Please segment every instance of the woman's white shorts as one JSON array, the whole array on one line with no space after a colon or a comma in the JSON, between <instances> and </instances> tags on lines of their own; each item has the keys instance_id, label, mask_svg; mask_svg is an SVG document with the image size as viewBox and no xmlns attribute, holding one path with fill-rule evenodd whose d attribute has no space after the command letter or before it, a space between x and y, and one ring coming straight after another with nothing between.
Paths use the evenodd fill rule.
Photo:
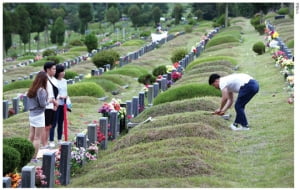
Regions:
<instances>
[{"instance_id":1,"label":"woman's white shorts","mask_svg":"<svg viewBox=\"0 0 300 190\"><path fill-rule=\"evenodd\" d=\"M35 127L45 127L45 117L44 112L36 116L29 116L30 126Z\"/></svg>"}]
</instances>

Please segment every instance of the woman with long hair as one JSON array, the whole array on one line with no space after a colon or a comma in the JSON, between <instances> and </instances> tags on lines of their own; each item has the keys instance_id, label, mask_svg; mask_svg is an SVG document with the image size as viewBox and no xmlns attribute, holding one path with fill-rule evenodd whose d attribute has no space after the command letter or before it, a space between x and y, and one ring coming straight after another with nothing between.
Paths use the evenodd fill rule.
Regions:
<instances>
[{"instance_id":1,"label":"woman with long hair","mask_svg":"<svg viewBox=\"0 0 300 190\"><path fill-rule=\"evenodd\" d=\"M47 88L47 84L48 78L46 73L44 72L39 72L35 78L32 84L27 93L29 108L29 115L30 129L29 140L33 143L35 150L34 156L33 157L32 162L37 162L37 155L40 145L45 126L45 116L44 114L46 105L51 102L54 100L52 100L48 101L48 96L46 88Z\"/></svg>"}]
</instances>

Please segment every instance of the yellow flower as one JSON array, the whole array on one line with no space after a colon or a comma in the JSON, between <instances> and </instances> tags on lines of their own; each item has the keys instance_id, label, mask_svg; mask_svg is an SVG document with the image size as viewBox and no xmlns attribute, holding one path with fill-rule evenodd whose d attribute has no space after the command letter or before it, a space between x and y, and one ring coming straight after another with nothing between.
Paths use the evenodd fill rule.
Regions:
<instances>
[{"instance_id":1,"label":"yellow flower","mask_svg":"<svg viewBox=\"0 0 300 190\"><path fill-rule=\"evenodd\" d=\"M275 31L272 35L273 38L278 38L279 37L279 33Z\"/></svg>"}]
</instances>

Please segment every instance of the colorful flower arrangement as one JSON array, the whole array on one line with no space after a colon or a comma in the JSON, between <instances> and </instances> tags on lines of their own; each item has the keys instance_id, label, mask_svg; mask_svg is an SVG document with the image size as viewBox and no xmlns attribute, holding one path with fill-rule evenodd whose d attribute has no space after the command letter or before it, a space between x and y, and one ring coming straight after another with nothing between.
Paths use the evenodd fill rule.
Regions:
<instances>
[{"instance_id":1,"label":"colorful flower arrangement","mask_svg":"<svg viewBox=\"0 0 300 190\"><path fill-rule=\"evenodd\" d=\"M11 179L11 186L12 188L16 188L20 186L21 180L21 175L19 173L15 172L16 173L10 173L5 175L5 177L10 177Z\"/></svg>"},{"instance_id":2,"label":"colorful flower arrangement","mask_svg":"<svg viewBox=\"0 0 300 190\"><path fill-rule=\"evenodd\" d=\"M182 73L175 71L177 72L172 72L171 77L174 82L175 82L181 78L182 77Z\"/></svg>"}]
</instances>

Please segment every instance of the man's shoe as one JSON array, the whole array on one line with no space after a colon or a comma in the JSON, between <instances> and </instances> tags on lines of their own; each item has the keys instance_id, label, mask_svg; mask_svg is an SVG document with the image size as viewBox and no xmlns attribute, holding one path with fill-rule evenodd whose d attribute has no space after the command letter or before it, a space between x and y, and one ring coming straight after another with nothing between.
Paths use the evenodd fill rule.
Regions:
<instances>
[{"instance_id":1,"label":"man's shoe","mask_svg":"<svg viewBox=\"0 0 300 190\"><path fill-rule=\"evenodd\" d=\"M247 126L242 126L240 130L249 130L251 129Z\"/></svg>"},{"instance_id":2,"label":"man's shoe","mask_svg":"<svg viewBox=\"0 0 300 190\"><path fill-rule=\"evenodd\" d=\"M238 125L233 123L233 124L230 125L230 128L233 130L238 130L239 129Z\"/></svg>"},{"instance_id":3,"label":"man's shoe","mask_svg":"<svg viewBox=\"0 0 300 190\"><path fill-rule=\"evenodd\" d=\"M54 148L55 146L54 140L53 142L52 140L49 144L50 149L51 148Z\"/></svg>"}]
</instances>

